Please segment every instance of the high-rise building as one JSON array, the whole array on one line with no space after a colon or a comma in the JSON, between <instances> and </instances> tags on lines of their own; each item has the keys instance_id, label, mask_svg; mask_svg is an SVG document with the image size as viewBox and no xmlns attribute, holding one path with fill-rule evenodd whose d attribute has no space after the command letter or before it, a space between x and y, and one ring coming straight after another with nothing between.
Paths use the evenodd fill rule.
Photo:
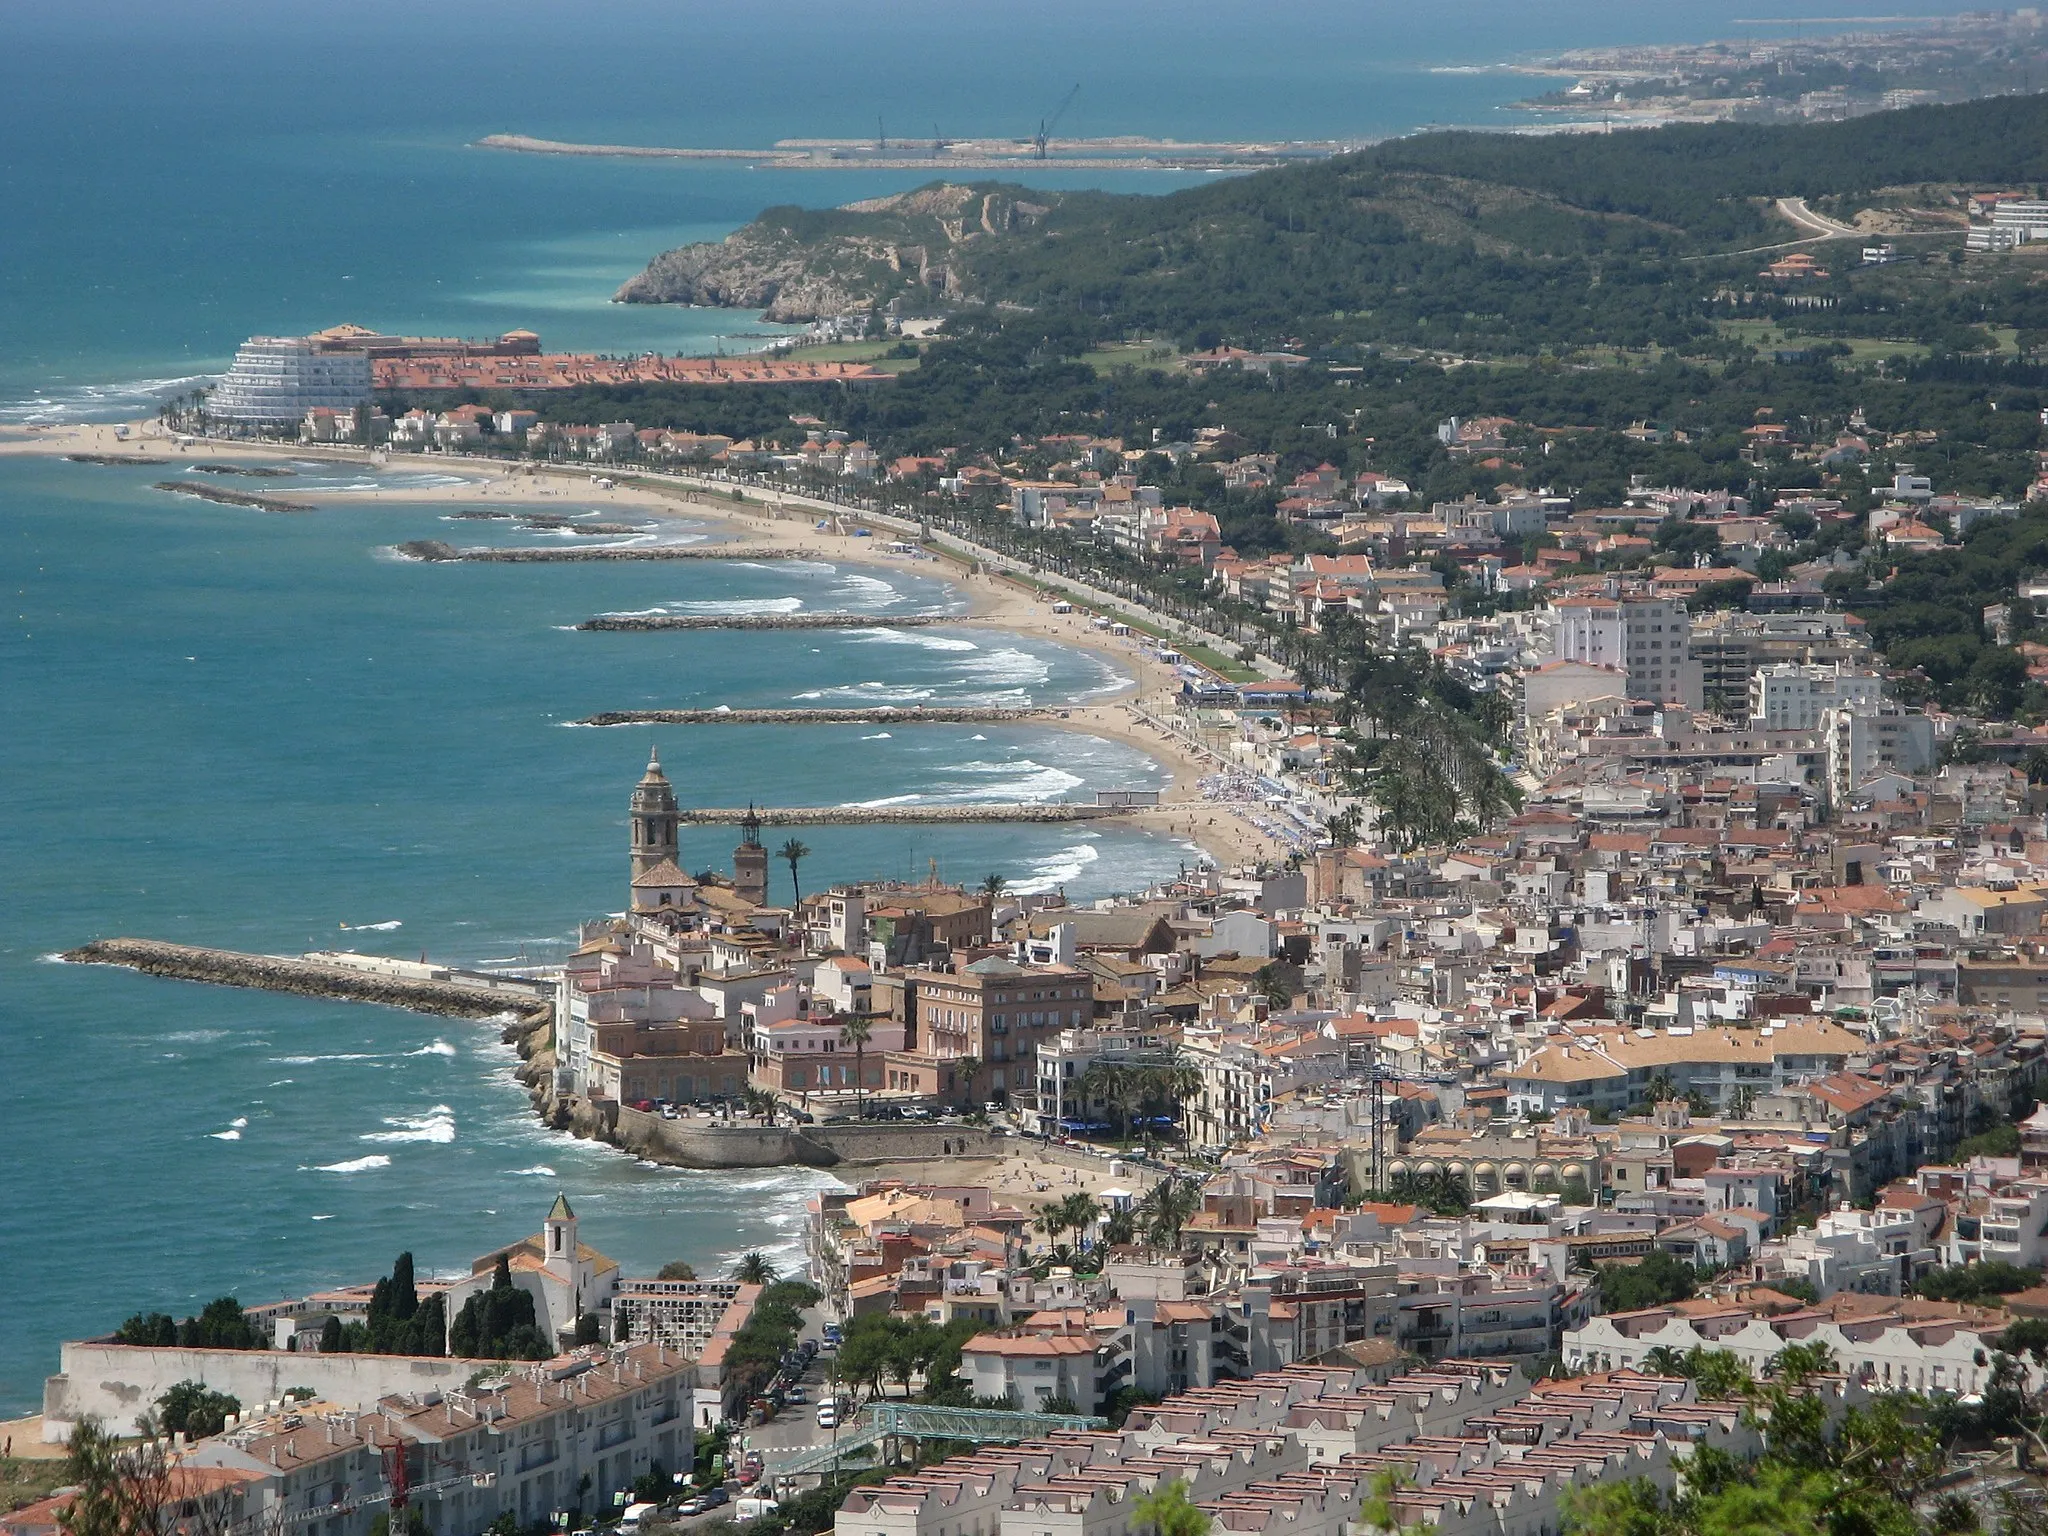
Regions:
<instances>
[{"instance_id":1,"label":"high-rise building","mask_svg":"<svg viewBox=\"0 0 2048 1536\"><path fill-rule=\"evenodd\" d=\"M323 350L308 338L254 337L242 344L229 371L222 376L206 402L207 415L223 424L296 430L311 409L351 410L373 401L370 357L364 352Z\"/></svg>"},{"instance_id":2,"label":"high-rise building","mask_svg":"<svg viewBox=\"0 0 2048 1536\"><path fill-rule=\"evenodd\" d=\"M1702 706L1701 672L1690 653L1690 624L1683 600L1629 596L1589 596L1562 599L1553 605L1552 658L1620 668L1627 675L1627 697L1696 709Z\"/></svg>"}]
</instances>

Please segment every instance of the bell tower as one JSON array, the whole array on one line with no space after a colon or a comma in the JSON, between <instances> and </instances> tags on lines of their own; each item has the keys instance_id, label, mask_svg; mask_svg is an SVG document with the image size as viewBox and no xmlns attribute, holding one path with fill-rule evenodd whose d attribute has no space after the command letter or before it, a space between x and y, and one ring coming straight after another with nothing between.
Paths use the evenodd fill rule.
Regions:
<instances>
[{"instance_id":1,"label":"bell tower","mask_svg":"<svg viewBox=\"0 0 2048 1536\"><path fill-rule=\"evenodd\" d=\"M651 751L649 764L643 777L633 790L629 808L631 877L636 879L664 861L676 861L678 857L678 835L680 818L674 793L659 764L658 751Z\"/></svg>"},{"instance_id":2,"label":"bell tower","mask_svg":"<svg viewBox=\"0 0 2048 1536\"><path fill-rule=\"evenodd\" d=\"M747 815L742 822L742 841L733 854L733 880L735 893L758 906L766 905L768 884L768 855L760 839L761 820L750 803Z\"/></svg>"}]
</instances>

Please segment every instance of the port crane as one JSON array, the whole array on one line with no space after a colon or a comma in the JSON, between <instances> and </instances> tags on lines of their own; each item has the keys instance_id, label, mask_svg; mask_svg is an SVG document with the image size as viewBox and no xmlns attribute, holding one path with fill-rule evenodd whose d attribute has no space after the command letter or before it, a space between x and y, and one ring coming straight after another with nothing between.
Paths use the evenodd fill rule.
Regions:
<instances>
[{"instance_id":1,"label":"port crane","mask_svg":"<svg viewBox=\"0 0 2048 1536\"><path fill-rule=\"evenodd\" d=\"M1063 98L1050 114L1042 118L1038 128L1032 139L1036 158L1042 161L1046 159L1050 133L1078 95L1081 85L1077 82Z\"/></svg>"}]
</instances>

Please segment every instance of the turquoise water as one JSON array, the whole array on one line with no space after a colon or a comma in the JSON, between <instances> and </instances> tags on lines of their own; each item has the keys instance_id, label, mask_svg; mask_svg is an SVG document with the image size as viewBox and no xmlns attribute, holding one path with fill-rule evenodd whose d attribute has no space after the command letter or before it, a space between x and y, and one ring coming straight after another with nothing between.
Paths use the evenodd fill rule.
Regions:
<instances>
[{"instance_id":1,"label":"turquoise water","mask_svg":"<svg viewBox=\"0 0 2048 1536\"><path fill-rule=\"evenodd\" d=\"M915 789L963 800L1158 782L1129 749L1045 731L575 730L576 716L631 705L1084 697L1112 681L1089 657L978 631L591 636L568 628L593 612L722 603L947 609L957 598L912 568L410 565L378 553L407 538L528 538L392 503L276 518L150 492L152 473L0 458L0 709L0 1167L0 1240L13 1266L0 1314L0 1413L33 1408L59 1341L146 1307L185 1311L226 1290L250 1300L380 1272L401 1247L444 1269L535 1225L558 1186L579 1206L589 1239L634 1269L682 1256L709 1268L754 1245L791 1259L810 1172L704 1176L652 1169L538 1129L490 1028L57 966L41 957L95 935L129 932L263 950L333 944L464 961L558 954L576 922L623 902L624 797L655 739L685 802L887 800ZM243 336L354 321L396 331L478 334L531 325L554 347L707 350L764 329L753 316L610 306L609 292L660 247L722 234L773 202L833 203L916 185L924 172L767 173L713 165L567 161L465 149L487 132L649 143L760 144L782 137L990 133L1024 133L1078 80L1062 133L1321 137L1400 132L1430 122L1495 124L1530 80L1469 70L1546 47L1749 32L1760 0L1648 6L1611 0L1235 5L905 3L845 8L623 0L478 8L80 0L7 12L0 101L0 421L123 416L223 364ZM1158 877L1190 855L1174 841L1091 829L809 830L805 885L872 874L983 876L1089 896ZM1161 190L1194 179L1043 172L1033 181ZM722 863L731 834L693 832L690 865Z\"/></svg>"},{"instance_id":2,"label":"turquoise water","mask_svg":"<svg viewBox=\"0 0 2048 1536\"><path fill-rule=\"evenodd\" d=\"M1109 665L1074 651L978 629L578 634L576 621L607 610L958 612L958 594L919 567L824 564L428 565L392 559L389 546L419 536L540 542L501 525L449 521L439 506L360 502L304 517L270 516L151 491L155 471L0 457L0 561L12 607L0 643L9 728L0 737L0 868L6 869L0 967L9 1071L0 1090L12 1233L46 1232L0 1328L0 1407L31 1404L60 1335L114 1323L137 1307L189 1308L222 1291L267 1298L322 1277L361 1275L409 1245L426 1266L452 1266L535 1223L558 1185L571 1191L593 1242L634 1266L682 1256L709 1270L754 1245L794 1261L801 1192L828 1181L804 1171L723 1177L659 1171L538 1128L490 1027L180 984L48 962L48 954L99 934L131 933L273 952L328 945L465 962L560 956L577 922L625 903L625 800L654 740L684 803L883 801L916 787L934 801L1037 797L1163 780L1140 753L1091 738L1007 727L570 729L575 717L619 706L1080 699L1118 682ZM1020 887L1093 895L1158 878L1194 855L1168 839L1089 828L875 829L807 828L806 887L868 874L978 879L998 869ZM683 838L687 865L727 867L734 832L699 828Z\"/></svg>"}]
</instances>

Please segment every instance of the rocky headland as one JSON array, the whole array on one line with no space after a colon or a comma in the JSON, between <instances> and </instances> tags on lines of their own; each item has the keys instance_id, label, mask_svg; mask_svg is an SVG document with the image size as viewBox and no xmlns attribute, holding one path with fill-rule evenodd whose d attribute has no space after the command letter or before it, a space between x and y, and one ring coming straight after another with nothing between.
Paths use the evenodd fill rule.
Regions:
<instances>
[{"instance_id":1,"label":"rocky headland","mask_svg":"<svg viewBox=\"0 0 2048 1536\"><path fill-rule=\"evenodd\" d=\"M961 300L973 293L967 257L973 247L1038 223L1061 201L1061 194L998 184L941 184L822 211L775 207L721 241L695 244L664 252L616 292L616 302L669 303L762 310L769 321L796 323L882 306L896 298Z\"/></svg>"}]
</instances>

